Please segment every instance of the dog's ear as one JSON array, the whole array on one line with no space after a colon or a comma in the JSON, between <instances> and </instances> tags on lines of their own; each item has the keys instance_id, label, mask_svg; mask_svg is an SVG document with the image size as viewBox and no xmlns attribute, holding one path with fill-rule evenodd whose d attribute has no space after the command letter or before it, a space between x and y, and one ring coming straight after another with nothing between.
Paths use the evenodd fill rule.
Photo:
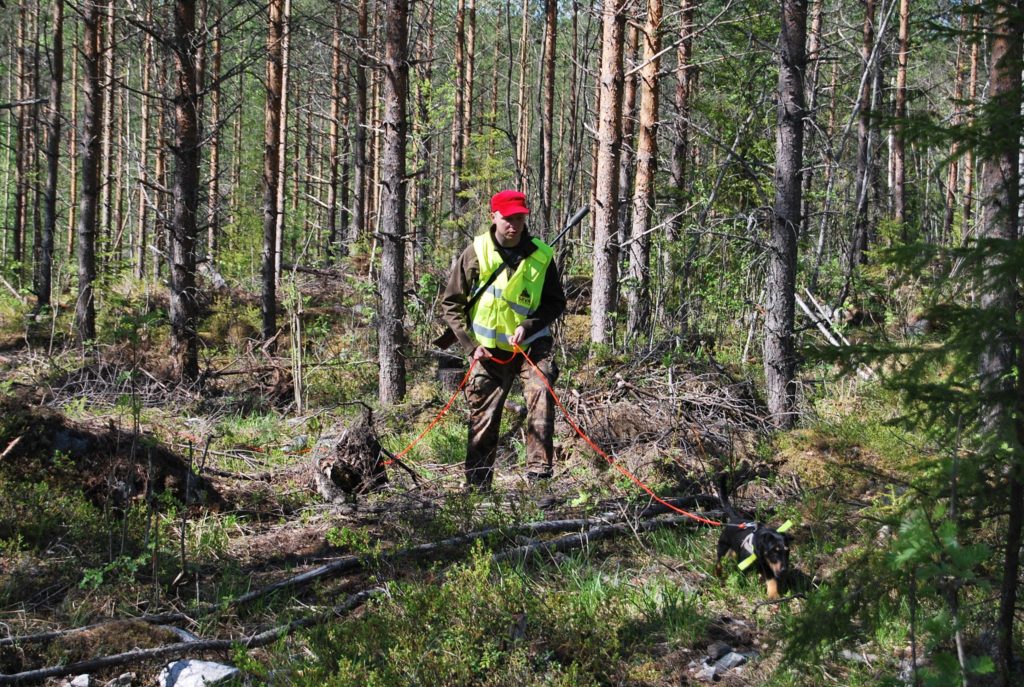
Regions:
<instances>
[{"instance_id":1,"label":"dog's ear","mask_svg":"<svg viewBox=\"0 0 1024 687\"><path fill-rule=\"evenodd\" d=\"M792 535L787 532L788 533L783 533L783 536L785 544L787 548L792 545L793 539Z\"/></svg>"}]
</instances>

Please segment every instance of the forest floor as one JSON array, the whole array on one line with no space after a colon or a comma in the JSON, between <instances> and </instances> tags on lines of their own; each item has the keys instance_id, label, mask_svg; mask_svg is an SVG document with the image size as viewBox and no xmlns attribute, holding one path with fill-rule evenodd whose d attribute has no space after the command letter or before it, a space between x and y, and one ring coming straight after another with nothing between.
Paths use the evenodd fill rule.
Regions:
<instances>
[{"instance_id":1,"label":"forest floor","mask_svg":"<svg viewBox=\"0 0 1024 687\"><path fill-rule=\"evenodd\" d=\"M160 304L125 298L118 325L128 333L87 356L60 341L58 320L2 333L0 366L0 684L23 672L26 682L61 683L87 672L95 684L151 684L167 661L188 657L234 663L245 672L237 684L537 684L680 685L714 681L726 685L864 684L906 662L905 634L894 629L884 657L855 645L809 672L787 666L785 627L844 561L880 533L876 515L901 483L897 465L909 452L899 435L878 429L889 411L854 381L812 386L800 430L772 433L748 369L670 342L626 355L587 350L580 333L585 314L571 314L561 328L559 393L571 418L612 460L599 456L561 415L556 428L557 466L553 479L532 486L524 478L524 431L520 397L505 412L494 490L480 495L461 488L466 408L458 398L450 412L370 493L323 495L324 447L351 427L376 395L370 317L342 281L314 275L303 281L303 408L295 405L296 358L273 355L252 344L254 305L245 294L227 294L207 307L203 384L187 389L168 382L166 343L151 316ZM721 580L713 575L718 529L685 516L677 508L714 521L724 517L714 484L726 475L735 507L773 525L793 520L792 571L782 600L769 601L757 576L728 565ZM382 447L396 454L430 425L453 393L435 379L433 358L412 358L407 402L371 415ZM655 502L637 483L648 485L669 507ZM713 667L723 657L740 665ZM277 349L290 350L290 331Z\"/></svg>"}]
</instances>

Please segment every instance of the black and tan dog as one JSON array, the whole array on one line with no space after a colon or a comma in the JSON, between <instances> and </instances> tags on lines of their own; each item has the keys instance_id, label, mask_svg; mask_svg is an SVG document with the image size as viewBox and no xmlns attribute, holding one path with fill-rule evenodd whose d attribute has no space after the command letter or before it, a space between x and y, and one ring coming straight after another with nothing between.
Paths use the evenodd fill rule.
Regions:
<instances>
[{"instance_id":1,"label":"black and tan dog","mask_svg":"<svg viewBox=\"0 0 1024 687\"><path fill-rule=\"evenodd\" d=\"M789 547L792 540L790 535L781 533L761 523L741 517L729 504L723 484L719 484L719 495L729 520L724 525L718 542L715 570L716 575L722 577L722 558L731 551L742 561L752 555L756 556L755 565L766 586L768 599L777 599L789 568Z\"/></svg>"}]
</instances>

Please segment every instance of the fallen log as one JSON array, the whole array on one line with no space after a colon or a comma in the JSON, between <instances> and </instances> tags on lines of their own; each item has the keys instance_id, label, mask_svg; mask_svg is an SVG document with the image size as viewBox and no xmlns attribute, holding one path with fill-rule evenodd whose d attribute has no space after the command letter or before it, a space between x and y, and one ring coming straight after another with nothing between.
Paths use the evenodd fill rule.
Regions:
<instances>
[{"instance_id":1,"label":"fallen log","mask_svg":"<svg viewBox=\"0 0 1024 687\"><path fill-rule=\"evenodd\" d=\"M25 684L41 682L49 678L85 673L107 668L183 654L207 651L228 651L237 646L256 648L273 643L297 630L314 625L336 615L342 615L360 606L371 598L385 592L385 588L375 587L353 594L343 604L333 607L330 611L309 616L249 636L230 639L213 639L181 642L148 649L132 651L85 660L61 666L55 666L7 675L0 674L0 685L11 684Z\"/></svg>"},{"instance_id":2,"label":"fallen log","mask_svg":"<svg viewBox=\"0 0 1024 687\"><path fill-rule=\"evenodd\" d=\"M582 532L571 534L545 541L535 541L495 554L492 559L498 562L513 562L524 563L528 560L541 554L548 554L581 548L592 542L602 540L616 535L631 534L638 532L644 532L668 526L677 526L681 524L699 524L688 516L677 515L662 518L660 517L635 523L623 522L594 527Z\"/></svg>"}]
</instances>

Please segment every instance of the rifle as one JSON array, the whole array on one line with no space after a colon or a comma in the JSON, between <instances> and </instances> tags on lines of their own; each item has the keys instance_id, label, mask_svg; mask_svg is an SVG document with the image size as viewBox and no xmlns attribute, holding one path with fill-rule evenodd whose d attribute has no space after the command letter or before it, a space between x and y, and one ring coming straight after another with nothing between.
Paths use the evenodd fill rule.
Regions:
<instances>
[{"instance_id":1,"label":"rifle","mask_svg":"<svg viewBox=\"0 0 1024 687\"><path fill-rule=\"evenodd\" d=\"M589 212L589 207L585 206L579 209L568 221L556 237L548 245L553 247L563 238L566 233L580 222ZM503 268L499 268L494 271L482 287L478 289L468 300L465 307L467 314L475 303L497 278ZM450 327L446 327L445 331L432 343L441 350L445 350L458 341Z\"/></svg>"}]
</instances>

